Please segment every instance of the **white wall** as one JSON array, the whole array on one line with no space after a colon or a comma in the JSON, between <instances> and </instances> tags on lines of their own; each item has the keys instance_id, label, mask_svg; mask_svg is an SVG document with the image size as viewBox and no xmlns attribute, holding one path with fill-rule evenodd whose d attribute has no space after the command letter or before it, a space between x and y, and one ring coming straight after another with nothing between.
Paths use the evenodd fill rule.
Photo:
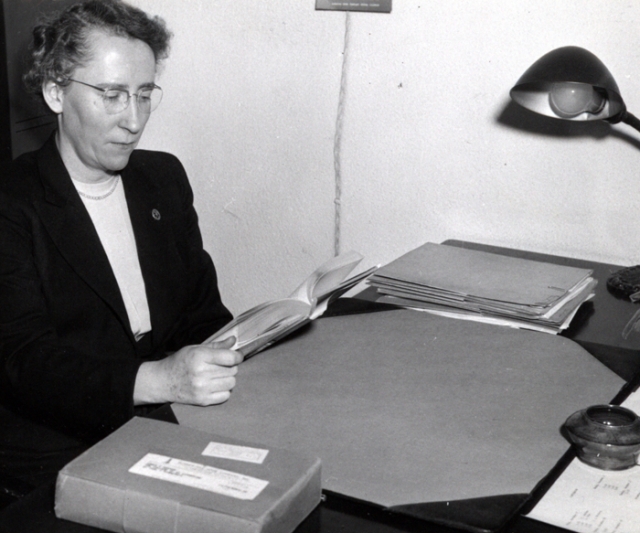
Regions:
<instances>
[{"instance_id":1,"label":"white wall","mask_svg":"<svg viewBox=\"0 0 640 533\"><path fill-rule=\"evenodd\" d=\"M395 0L391 14L350 13L340 157L341 203L341 250L356 249L365 255L366 266L386 262L427 240L462 239L625 265L639 263L636 215L639 211L640 185L635 169L640 157L640 133L624 124L580 125L540 118L511 104L507 93L527 67L546 52L563 45L580 45L597 55L614 75L630 111L640 113L640 48L636 43L640 3L606 0ZM159 80L166 97L150 121L141 147L171 151L183 160L194 187L206 245L217 265L224 298L234 312L288 293L318 264L334 255L334 140L341 82L346 13L314 11L314 0L130 0L136 5L165 18L175 35L171 55Z\"/></svg>"}]
</instances>

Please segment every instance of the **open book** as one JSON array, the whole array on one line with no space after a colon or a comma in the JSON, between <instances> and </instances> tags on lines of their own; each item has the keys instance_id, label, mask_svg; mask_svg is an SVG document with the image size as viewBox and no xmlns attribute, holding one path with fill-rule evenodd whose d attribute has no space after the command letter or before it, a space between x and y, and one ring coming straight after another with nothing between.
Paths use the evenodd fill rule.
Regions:
<instances>
[{"instance_id":1,"label":"open book","mask_svg":"<svg viewBox=\"0 0 640 533\"><path fill-rule=\"evenodd\" d=\"M330 302L336 299L373 273L377 267L373 267L346 280L344 279L364 257L358 253L352 251L340 255L329 260L316 269L289 297L263 303L244 312L205 341L205 344L215 341L220 341L233 336L237 339L232 349L240 351L246 358L255 354L310 321L322 315Z\"/></svg>"}]
</instances>

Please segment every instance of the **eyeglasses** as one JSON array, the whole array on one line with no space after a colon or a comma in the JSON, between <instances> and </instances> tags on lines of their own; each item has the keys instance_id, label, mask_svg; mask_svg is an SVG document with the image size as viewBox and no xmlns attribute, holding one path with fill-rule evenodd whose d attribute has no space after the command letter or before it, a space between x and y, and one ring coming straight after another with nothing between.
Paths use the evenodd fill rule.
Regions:
<instances>
[{"instance_id":1,"label":"eyeglasses","mask_svg":"<svg viewBox=\"0 0 640 533\"><path fill-rule=\"evenodd\" d=\"M109 114L116 114L125 110L129 105L131 97L135 97L139 111L144 114L149 114L156 109L162 100L163 92L161 88L155 85L140 89L138 93L129 93L129 91L123 89L105 88L98 87L75 79L68 78L70 81L81 84L102 92L102 98L105 110Z\"/></svg>"}]
</instances>

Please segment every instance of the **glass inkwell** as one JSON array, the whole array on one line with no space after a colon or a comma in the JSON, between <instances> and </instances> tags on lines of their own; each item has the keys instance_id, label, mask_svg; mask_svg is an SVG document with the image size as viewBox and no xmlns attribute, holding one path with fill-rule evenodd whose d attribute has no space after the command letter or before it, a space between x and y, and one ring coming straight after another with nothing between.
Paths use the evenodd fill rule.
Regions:
<instances>
[{"instance_id":1,"label":"glass inkwell","mask_svg":"<svg viewBox=\"0 0 640 533\"><path fill-rule=\"evenodd\" d=\"M616 405L595 405L579 411L569 417L562 427L568 439L572 444L579 459L589 465L604 470L623 470L636 465L640 454L640 419L632 410Z\"/></svg>"}]
</instances>

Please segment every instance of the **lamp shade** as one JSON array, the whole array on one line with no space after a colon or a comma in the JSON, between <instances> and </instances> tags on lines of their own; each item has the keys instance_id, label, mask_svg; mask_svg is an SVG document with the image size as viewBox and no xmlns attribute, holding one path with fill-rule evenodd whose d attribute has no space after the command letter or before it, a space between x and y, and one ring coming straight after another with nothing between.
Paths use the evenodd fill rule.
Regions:
<instances>
[{"instance_id":1,"label":"lamp shade","mask_svg":"<svg viewBox=\"0 0 640 533\"><path fill-rule=\"evenodd\" d=\"M594 54L580 47L568 46L553 50L540 58L523 74L510 92L511 98L520 105L532 111L546 116L568 120L587 121L598 120L621 121L625 115L626 108L615 80L607 68Z\"/></svg>"}]
</instances>

